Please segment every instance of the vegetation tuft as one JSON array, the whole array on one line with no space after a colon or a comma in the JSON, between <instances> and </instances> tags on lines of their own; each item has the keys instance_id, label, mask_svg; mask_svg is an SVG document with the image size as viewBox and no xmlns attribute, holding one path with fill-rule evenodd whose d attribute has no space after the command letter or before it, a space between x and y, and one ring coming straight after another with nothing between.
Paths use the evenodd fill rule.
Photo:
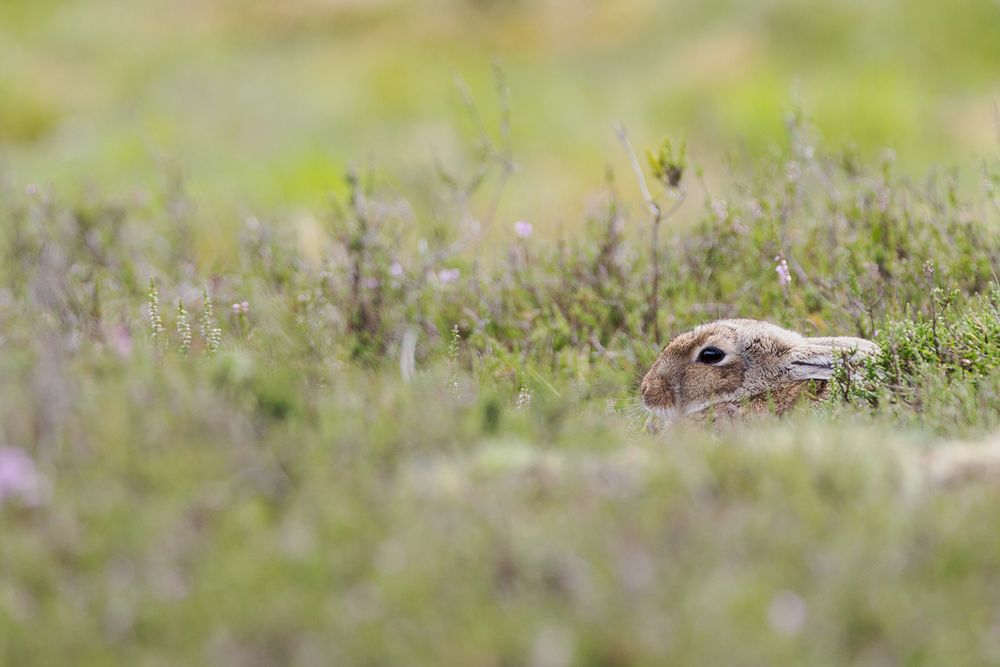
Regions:
<instances>
[{"instance_id":1,"label":"vegetation tuft","mask_svg":"<svg viewBox=\"0 0 1000 667\"><path fill-rule=\"evenodd\" d=\"M430 209L404 200L372 173L351 173L346 197L299 225L251 215L223 253L203 257L211 221L174 191L142 203L7 188L0 203L0 664L80 664L344 665L983 664L997 656L1000 546L992 517L1000 514L1000 485L972 483L942 491L922 484L909 456L957 440L986 443L1000 428L1000 214L994 189L964 194L950 172L917 181L895 172L891 156L873 164L816 149L805 128L792 124L788 153L737 172L724 192L709 193L677 143L651 154L653 184L698 213L690 227L665 216L631 215L620 193L635 187L633 173L611 182L586 218L554 238L544 237L540 220L503 224L488 203L478 222L472 212L482 189L511 177L507 149L483 152L488 164L470 184L445 177ZM676 428L654 436L643 432L635 384L667 338L703 321L737 316L761 318L813 335L859 335L879 341L883 352L860 369L842 368L828 402L784 418L717 433ZM997 183L998 165L986 164L984 183Z\"/></svg>"}]
</instances>

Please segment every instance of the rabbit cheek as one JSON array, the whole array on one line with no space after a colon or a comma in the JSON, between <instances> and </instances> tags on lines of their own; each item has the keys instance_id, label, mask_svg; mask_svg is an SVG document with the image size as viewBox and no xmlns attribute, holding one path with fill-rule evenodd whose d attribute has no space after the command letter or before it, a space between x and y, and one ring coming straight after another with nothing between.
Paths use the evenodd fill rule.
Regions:
<instances>
[{"instance_id":1,"label":"rabbit cheek","mask_svg":"<svg viewBox=\"0 0 1000 667\"><path fill-rule=\"evenodd\" d=\"M683 404L695 404L715 398L732 396L739 390L743 383L744 369L742 364L735 363L730 365L720 366L707 366L703 364L690 365L686 370L683 386Z\"/></svg>"}]
</instances>

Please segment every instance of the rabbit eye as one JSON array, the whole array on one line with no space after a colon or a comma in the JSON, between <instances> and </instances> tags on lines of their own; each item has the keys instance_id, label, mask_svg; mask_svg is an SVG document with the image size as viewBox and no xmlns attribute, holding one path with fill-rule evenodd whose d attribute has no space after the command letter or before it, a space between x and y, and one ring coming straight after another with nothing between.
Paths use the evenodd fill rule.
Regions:
<instances>
[{"instance_id":1,"label":"rabbit eye","mask_svg":"<svg viewBox=\"0 0 1000 667\"><path fill-rule=\"evenodd\" d=\"M707 347L700 352L697 358L698 362L709 364L715 364L723 360L726 356L723 351L715 347Z\"/></svg>"}]
</instances>

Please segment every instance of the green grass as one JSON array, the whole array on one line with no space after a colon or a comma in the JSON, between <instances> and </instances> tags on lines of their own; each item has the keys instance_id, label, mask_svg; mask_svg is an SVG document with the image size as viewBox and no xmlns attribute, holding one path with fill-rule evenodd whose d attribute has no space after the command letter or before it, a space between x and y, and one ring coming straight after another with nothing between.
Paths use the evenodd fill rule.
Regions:
<instances>
[{"instance_id":1,"label":"green grass","mask_svg":"<svg viewBox=\"0 0 1000 667\"><path fill-rule=\"evenodd\" d=\"M47 485L33 503L13 494L0 503L0 662L7 664L290 664L551 665L988 663L996 654L998 543L990 517L1000 511L1000 487L987 480L941 488L928 479L919 457L955 441L984 442L1000 427L1000 296L995 192L964 198L952 177L915 181L882 164L815 149L808 131L797 125L787 155L750 164L713 198L687 203L695 224L683 230L664 222L659 322L664 338L715 316L757 316L811 333L864 335L879 339L884 353L856 375L841 374L830 401L782 419L716 431L675 428L649 435L635 400L635 382L658 351L650 320L649 229L608 189L574 234L517 240L476 261L467 231L437 221L461 219L462 198L406 206L378 175L351 176L330 210L289 225L260 214L224 240L205 222L212 214L175 186L141 202L50 191L5 193L0 238L0 442L30 453ZM790 262L792 284L778 283L774 256ZM413 341L413 377L400 376L406 341ZM995 162L975 167L996 182Z\"/></svg>"},{"instance_id":2,"label":"green grass","mask_svg":"<svg viewBox=\"0 0 1000 667\"><path fill-rule=\"evenodd\" d=\"M997 5L985 2L776 3L517 0L206 2L11 0L0 9L0 665L349 665L506 666L991 664L999 652L1000 482L995 473L945 484L929 464L958 445L1000 448L1000 176L993 111L1000 40ZM856 335L879 341L881 354L856 368L839 367L829 399L778 418L715 428L655 427L637 399L638 381L668 338L705 321L735 316L762 318L811 335ZM648 213L611 124L625 122L639 153L664 133L686 140L687 162L666 150L645 177L665 209L684 191L687 200L659 229L657 291ZM778 281L778 257L787 260L792 282ZM528 239L515 234L518 219L534 225ZM683 165L679 189L662 183ZM491 61L502 60L500 95Z\"/></svg>"}]
</instances>

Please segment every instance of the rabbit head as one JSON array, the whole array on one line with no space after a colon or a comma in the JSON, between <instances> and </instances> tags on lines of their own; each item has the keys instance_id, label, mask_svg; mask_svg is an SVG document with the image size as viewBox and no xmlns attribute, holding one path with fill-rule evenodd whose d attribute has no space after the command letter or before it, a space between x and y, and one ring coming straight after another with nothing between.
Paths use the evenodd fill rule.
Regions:
<instances>
[{"instance_id":1,"label":"rabbit head","mask_svg":"<svg viewBox=\"0 0 1000 667\"><path fill-rule=\"evenodd\" d=\"M832 377L836 361L846 354L858 358L877 353L878 347L870 341L851 337L810 338L762 321L738 319L716 321L702 325L673 339L662 352L641 381L641 396L647 409L667 419L703 413L711 409L729 414L742 413L748 404L754 404L754 411L772 410L780 414L788 409L809 380L825 381Z\"/></svg>"}]
</instances>

